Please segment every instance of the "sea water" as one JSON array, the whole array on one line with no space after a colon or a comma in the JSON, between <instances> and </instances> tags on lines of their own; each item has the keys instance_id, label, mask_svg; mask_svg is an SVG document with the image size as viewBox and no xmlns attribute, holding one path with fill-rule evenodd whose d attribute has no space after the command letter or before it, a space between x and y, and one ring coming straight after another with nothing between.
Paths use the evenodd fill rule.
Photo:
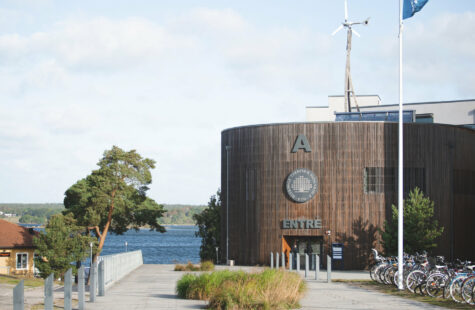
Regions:
<instances>
[{"instance_id":1,"label":"sea water","mask_svg":"<svg viewBox=\"0 0 475 310\"><path fill-rule=\"evenodd\" d=\"M189 262L196 263L200 262L199 254L199 250L201 243L201 238L194 235L197 230L197 226L166 226L166 233L161 233L142 228L138 231L130 230L122 235L108 234L102 251L101 256L113 254L128 251L142 250L144 264L164 264L185 263Z\"/></svg>"}]
</instances>

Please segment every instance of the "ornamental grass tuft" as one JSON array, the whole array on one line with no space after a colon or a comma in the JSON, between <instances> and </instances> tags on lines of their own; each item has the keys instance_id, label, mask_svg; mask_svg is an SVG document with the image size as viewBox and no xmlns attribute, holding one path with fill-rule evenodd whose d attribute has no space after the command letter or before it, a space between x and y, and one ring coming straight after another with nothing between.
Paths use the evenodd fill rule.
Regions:
<instances>
[{"instance_id":1,"label":"ornamental grass tuft","mask_svg":"<svg viewBox=\"0 0 475 310\"><path fill-rule=\"evenodd\" d=\"M210 271L214 270L215 267L212 261L204 261L199 265L195 265L190 262L189 262L185 265L180 264L176 264L174 268L174 271Z\"/></svg>"},{"instance_id":2,"label":"ornamental grass tuft","mask_svg":"<svg viewBox=\"0 0 475 310\"><path fill-rule=\"evenodd\" d=\"M297 274L281 270L268 269L259 273L246 273L242 271L230 271L226 270L222 271L199 275L193 275L187 274L180 279L177 284L177 293L181 298L207 300L209 301L209 307L213 309L287 309L299 307L299 301L305 290L305 283Z\"/></svg>"}]
</instances>

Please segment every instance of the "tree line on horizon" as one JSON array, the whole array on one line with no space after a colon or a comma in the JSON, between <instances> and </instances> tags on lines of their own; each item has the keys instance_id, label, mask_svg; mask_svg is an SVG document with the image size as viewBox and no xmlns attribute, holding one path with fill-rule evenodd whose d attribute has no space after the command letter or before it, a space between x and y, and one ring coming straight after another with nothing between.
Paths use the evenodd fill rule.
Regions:
<instances>
[{"instance_id":1,"label":"tree line on horizon","mask_svg":"<svg viewBox=\"0 0 475 310\"><path fill-rule=\"evenodd\" d=\"M42 203L22 204L0 203L0 211L7 213L13 213L18 215L18 223L27 224L34 224L45 225L52 215L59 214L66 209L62 203ZM203 211L207 207L204 205L194 205L172 204L163 204L163 207L167 210L159 220L159 223L165 225L190 225L194 224L193 216ZM7 218L3 215L0 215L0 218Z\"/></svg>"}]
</instances>

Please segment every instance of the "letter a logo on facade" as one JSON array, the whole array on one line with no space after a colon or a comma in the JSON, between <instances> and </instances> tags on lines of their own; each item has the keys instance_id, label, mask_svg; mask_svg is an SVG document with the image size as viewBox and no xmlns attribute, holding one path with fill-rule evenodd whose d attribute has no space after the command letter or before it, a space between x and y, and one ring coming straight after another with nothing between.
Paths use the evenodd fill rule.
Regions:
<instances>
[{"instance_id":1,"label":"letter a logo on facade","mask_svg":"<svg viewBox=\"0 0 475 310\"><path fill-rule=\"evenodd\" d=\"M299 134L297 138L291 151L291 153L295 153L298 152L299 149L303 149L306 152L311 152L311 148L309 143L305 135L301 134Z\"/></svg>"}]
</instances>

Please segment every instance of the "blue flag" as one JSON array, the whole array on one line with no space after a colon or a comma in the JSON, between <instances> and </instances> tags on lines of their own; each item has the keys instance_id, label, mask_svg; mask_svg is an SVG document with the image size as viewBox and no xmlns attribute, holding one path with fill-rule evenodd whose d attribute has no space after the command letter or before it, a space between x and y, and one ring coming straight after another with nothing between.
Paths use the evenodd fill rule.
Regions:
<instances>
[{"instance_id":1,"label":"blue flag","mask_svg":"<svg viewBox=\"0 0 475 310\"><path fill-rule=\"evenodd\" d=\"M428 1L429 0L404 0L403 9L403 19L406 19L411 17L417 12L421 10Z\"/></svg>"}]
</instances>

